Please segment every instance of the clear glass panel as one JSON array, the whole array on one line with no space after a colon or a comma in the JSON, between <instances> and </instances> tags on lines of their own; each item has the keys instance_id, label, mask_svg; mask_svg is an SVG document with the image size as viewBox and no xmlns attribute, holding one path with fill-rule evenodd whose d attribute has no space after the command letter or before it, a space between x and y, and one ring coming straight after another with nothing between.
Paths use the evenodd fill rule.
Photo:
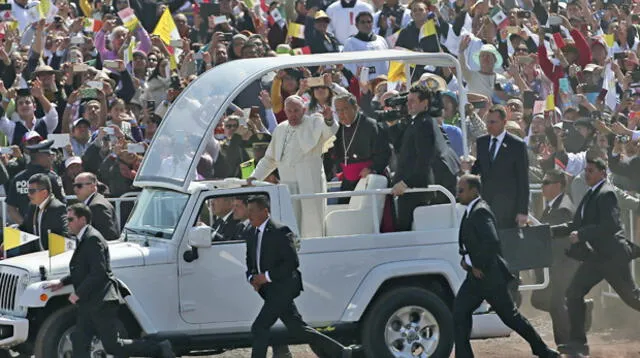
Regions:
<instances>
[{"instance_id":1,"label":"clear glass panel","mask_svg":"<svg viewBox=\"0 0 640 358\"><path fill-rule=\"evenodd\" d=\"M160 189L144 189L139 196L135 207L127 223L126 228L133 232L160 238L171 239L173 233L187 202L189 195L178 192Z\"/></svg>"},{"instance_id":2,"label":"clear glass panel","mask_svg":"<svg viewBox=\"0 0 640 358\"><path fill-rule=\"evenodd\" d=\"M169 111L163 121L150 148L147 153L137 180L142 181L158 181L183 187L185 182L195 178L187 178L192 165L198 165L194 158L203 139L209 139L213 134L213 129L219 120L219 111L224 102L248 73L236 67L233 71L209 71L203 75L185 90Z\"/></svg>"}]
</instances>

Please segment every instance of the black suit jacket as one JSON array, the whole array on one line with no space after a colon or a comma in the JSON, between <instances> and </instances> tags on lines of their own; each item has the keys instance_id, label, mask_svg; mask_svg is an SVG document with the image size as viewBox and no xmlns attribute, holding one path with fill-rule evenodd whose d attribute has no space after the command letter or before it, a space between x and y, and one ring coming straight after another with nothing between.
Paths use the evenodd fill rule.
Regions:
<instances>
[{"instance_id":1,"label":"black suit jacket","mask_svg":"<svg viewBox=\"0 0 640 358\"><path fill-rule=\"evenodd\" d=\"M489 150L491 135L480 136L477 140L477 158L472 168L472 173L481 176L483 185L482 196L491 207L496 217L499 228L510 228L516 226L515 218L517 214L528 214L529 198L528 157L525 142L507 132L493 162L490 161Z\"/></svg>"},{"instance_id":2,"label":"black suit jacket","mask_svg":"<svg viewBox=\"0 0 640 358\"><path fill-rule=\"evenodd\" d=\"M541 217L540 221L552 225L558 225L569 222L573 218L574 214L574 207L573 203L567 194L563 193L553 202L551 207L545 209Z\"/></svg>"},{"instance_id":3,"label":"black suit jacket","mask_svg":"<svg viewBox=\"0 0 640 358\"><path fill-rule=\"evenodd\" d=\"M212 241L224 241L235 240L237 233L239 221L234 219L232 214L230 214L226 221L221 218L217 218L214 222L212 226L213 234Z\"/></svg>"},{"instance_id":4,"label":"black suit jacket","mask_svg":"<svg viewBox=\"0 0 640 358\"><path fill-rule=\"evenodd\" d=\"M439 148L436 142L436 135L440 130L436 120L428 116L426 111L417 115L406 128L402 136L400 148L397 161L397 169L393 179L393 184L403 181L409 187L415 188L426 187L430 184L434 184L434 174L432 168L432 164L435 158L440 156Z\"/></svg>"},{"instance_id":5,"label":"black suit jacket","mask_svg":"<svg viewBox=\"0 0 640 358\"><path fill-rule=\"evenodd\" d=\"M76 294L79 298L78 303L79 307L86 308L99 308L103 301L115 301L121 299L117 289L117 282L111 271L108 244L99 232L89 224L82 237L79 241L69 263L70 274L64 277L61 281L64 285L72 284Z\"/></svg>"},{"instance_id":6,"label":"black suit jacket","mask_svg":"<svg viewBox=\"0 0 640 358\"><path fill-rule=\"evenodd\" d=\"M40 251L40 244L44 250L48 250L48 231L64 236L68 236L67 220L66 213L67 213L66 206L53 196L43 211L39 232L34 232L34 223L37 219L36 206L32 204L29 205L29 209L22 225L18 228L22 231L40 236L40 243L34 241L17 248L19 252L14 254L12 249L10 256L26 254Z\"/></svg>"},{"instance_id":7,"label":"black suit jacket","mask_svg":"<svg viewBox=\"0 0 640 358\"><path fill-rule=\"evenodd\" d=\"M506 260L502 257L501 247L496 225L496 220L488 204L482 198L474 204L469 213L462 221L459 233L459 239L460 255L468 254L472 262L472 266L479 269L484 273L485 279L491 281L510 280L514 278L510 272Z\"/></svg>"},{"instance_id":8,"label":"black suit jacket","mask_svg":"<svg viewBox=\"0 0 640 358\"><path fill-rule=\"evenodd\" d=\"M92 226L107 240L114 240L118 239L120 235L119 224L116 217L114 208L108 200L101 194L96 192L88 203L88 205L92 213Z\"/></svg>"},{"instance_id":9,"label":"black suit jacket","mask_svg":"<svg viewBox=\"0 0 640 358\"><path fill-rule=\"evenodd\" d=\"M599 260L604 259L631 260L632 249L625 237L620 218L620 211L615 193L609 182L603 182L591 195L585 204L588 193L583 198L577 208L572 221L564 224L552 226L551 228L554 236L567 236L573 231L577 231L580 242L572 245L571 250L567 253L572 257L581 260ZM580 214L584 205L584 216ZM588 249L587 242L593 250Z\"/></svg>"},{"instance_id":10,"label":"black suit jacket","mask_svg":"<svg viewBox=\"0 0 640 358\"><path fill-rule=\"evenodd\" d=\"M262 273L268 272L270 280L273 281L262 286L259 292L262 297L268 296L270 292L289 293L293 294L293 297L297 297L303 289L301 275L298 269L299 263L295 241L295 235L288 227L268 219L268 223L266 224L261 243L260 268ZM246 248L247 246L246 259L247 269L246 273L247 279L259 273L256 257L257 251L257 238L255 234L255 230L251 230L251 234L246 235Z\"/></svg>"}]
</instances>

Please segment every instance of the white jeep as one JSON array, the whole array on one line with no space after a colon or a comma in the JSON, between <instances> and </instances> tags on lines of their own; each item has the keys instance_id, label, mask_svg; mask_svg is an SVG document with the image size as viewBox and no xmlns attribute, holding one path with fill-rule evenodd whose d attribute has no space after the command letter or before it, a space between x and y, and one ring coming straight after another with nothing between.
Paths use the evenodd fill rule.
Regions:
<instances>
[{"instance_id":1,"label":"white jeep","mask_svg":"<svg viewBox=\"0 0 640 358\"><path fill-rule=\"evenodd\" d=\"M324 237L300 237L299 253L305 290L297 300L302 315L307 322L346 343L361 343L367 357L449 357L453 344L452 301L466 274L460 267L457 241L461 207L457 206L451 194L439 186L421 190L444 191L452 203L417 208L414 214L414 230L406 232L379 233L385 194L389 194L386 179L373 175L362 181L355 192L292 196L286 186L261 183L247 188L238 180L194 182L197 162L225 108L240 91L267 72L287 67L354 62L358 60L401 60L412 63L459 67L454 58L443 54L427 54L393 50L389 51L334 54L234 61L211 70L192 83L170 109L146 155L135 182L142 190L120 239L109 244L112 270L132 291L119 311L121 337L147 336L170 339L178 355L217 353L227 349L250 346L250 327L263 302L245 279L245 243L241 241L211 242L211 231L195 224L206 219L205 202L216 197L261 193L270 196L273 217L297 231L298 226L292 203L301 199L325 200L330 197L352 195L351 204L331 206L318 222L324 229ZM67 274L71 251L49 259L47 252L41 252L0 261L0 348L38 357L71 357L70 334L74 327L74 308L67 299L72 287L53 293L43 288L45 281L58 279ZM505 337L511 331L483 305L474 317L473 338ZM282 326L275 326L274 341L292 343ZM96 339L93 354L101 353L101 343Z\"/></svg>"}]
</instances>

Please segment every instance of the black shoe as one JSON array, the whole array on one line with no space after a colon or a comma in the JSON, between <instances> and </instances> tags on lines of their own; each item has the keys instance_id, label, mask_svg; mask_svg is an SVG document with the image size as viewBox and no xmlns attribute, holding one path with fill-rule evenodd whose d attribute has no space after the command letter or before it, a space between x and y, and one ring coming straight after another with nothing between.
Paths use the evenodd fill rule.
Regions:
<instances>
[{"instance_id":1,"label":"black shoe","mask_svg":"<svg viewBox=\"0 0 640 358\"><path fill-rule=\"evenodd\" d=\"M351 347L345 347L342 352L342 358L352 358L353 350Z\"/></svg>"},{"instance_id":2,"label":"black shoe","mask_svg":"<svg viewBox=\"0 0 640 358\"><path fill-rule=\"evenodd\" d=\"M550 348L548 348L546 352L540 355L538 355L538 357L543 358L560 358L561 356L559 352Z\"/></svg>"},{"instance_id":3,"label":"black shoe","mask_svg":"<svg viewBox=\"0 0 640 358\"><path fill-rule=\"evenodd\" d=\"M585 312L585 332L589 332L592 326L592 315L594 307L594 300L592 299L585 299L585 303L586 307Z\"/></svg>"},{"instance_id":4,"label":"black shoe","mask_svg":"<svg viewBox=\"0 0 640 358\"><path fill-rule=\"evenodd\" d=\"M164 340L159 343L160 349L160 353L159 357L164 358L176 358L176 357L171 344L168 340Z\"/></svg>"},{"instance_id":5,"label":"black shoe","mask_svg":"<svg viewBox=\"0 0 640 358\"><path fill-rule=\"evenodd\" d=\"M563 354L569 355L571 357L588 357L590 352L589 351L589 346L585 344L575 343L571 343L558 346L558 350Z\"/></svg>"}]
</instances>

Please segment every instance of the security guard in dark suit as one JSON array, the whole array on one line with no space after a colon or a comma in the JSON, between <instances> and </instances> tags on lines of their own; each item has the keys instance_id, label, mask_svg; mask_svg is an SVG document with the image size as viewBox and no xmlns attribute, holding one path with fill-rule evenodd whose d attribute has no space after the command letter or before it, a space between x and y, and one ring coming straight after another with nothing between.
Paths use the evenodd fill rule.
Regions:
<instances>
[{"instance_id":1,"label":"security guard in dark suit","mask_svg":"<svg viewBox=\"0 0 640 358\"><path fill-rule=\"evenodd\" d=\"M40 173L32 176L28 182L28 196L31 202L30 206L24 221L19 227L20 230L29 233L40 236L40 240L36 240L8 251L7 257L22 255L43 250L48 250L48 234L49 232L64 236L67 236L67 231L66 206L52 195L51 190L51 183L47 175Z\"/></svg>"},{"instance_id":2,"label":"security guard in dark suit","mask_svg":"<svg viewBox=\"0 0 640 358\"><path fill-rule=\"evenodd\" d=\"M453 310L455 333L455 358L470 358L474 357L469 340L471 332L473 312L486 300L505 324L515 331L529 343L534 355L543 358L560 357L559 353L549 348L528 321L518 311L514 302L509 293L508 283L515 278L510 272L506 262L502 256L500 243L497 232L496 219L488 205L479 195L482 189L480 178L474 175L463 175L458 184L458 197L461 204L467 207L461 223L459 238L460 255L462 255L461 266L467 271L467 275L454 300Z\"/></svg>"},{"instance_id":3,"label":"security guard in dark suit","mask_svg":"<svg viewBox=\"0 0 640 358\"><path fill-rule=\"evenodd\" d=\"M567 252L569 256L582 261L567 290L566 297L570 323L570 343L559 348L562 352L578 357L589 354L585 329L585 319L586 307L584 298L593 287L603 280L607 281L626 304L635 310L640 311L640 292L633 279L629 263L632 259L637 258L640 248L626 239L620 218L620 211L614 190L607 181L607 163L600 158L588 158L585 170L585 181L590 187L578 206L572 221L551 227L554 237L568 236L572 245Z\"/></svg>"},{"instance_id":4,"label":"security guard in dark suit","mask_svg":"<svg viewBox=\"0 0 640 358\"><path fill-rule=\"evenodd\" d=\"M569 343L569 321L565 299L565 293L571 279L579 266L579 262L566 256L565 251L571 246L567 239L558 239L552 241L552 262L550 268L550 284L546 289L533 292L531 300L534 307L550 313L555 341L558 346ZM569 196L565 194L566 182L565 174L561 170L553 169L546 173L543 179L542 193L547 204L540 219L542 223L557 225L570 222L574 213L574 206ZM542 282L543 278L541 270L536 272L537 282Z\"/></svg>"},{"instance_id":5,"label":"security guard in dark suit","mask_svg":"<svg viewBox=\"0 0 640 358\"><path fill-rule=\"evenodd\" d=\"M264 304L252 326L251 331L253 337L252 352L251 358L265 358L269 342L269 330L278 319L284 323L290 333L301 340L308 342L314 352L321 358L350 358L352 353L351 348L345 348L341 344L317 331L305 323L298 311L294 301L303 289L301 275L298 269L299 261L294 241L295 236L289 228L273 221L269 215L269 199L264 196L253 196L248 199L249 220L255 232L247 239L247 253L246 257L247 269L246 273L248 281L264 300Z\"/></svg>"},{"instance_id":6,"label":"security guard in dark suit","mask_svg":"<svg viewBox=\"0 0 640 358\"><path fill-rule=\"evenodd\" d=\"M72 336L73 358L89 358L91 344L94 334L101 340L106 351L110 354L117 356L136 356L170 358L175 358L171 345L168 341L157 342L146 340L130 340L118 339L115 320L117 320L119 307L123 299L120 292L123 287L111 272L108 245L106 241L97 230L90 225L92 216L91 211L85 204L79 203L69 207L67 213L69 231L76 236L77 244L69 264L70 274L57 283L44 287L56 291L67 285L73 285L75 291L69 297L69 301L78 307L76 328Z\"/></svg>"},{"instance_id":7,"label":"security guard in dark suit","mask_svg":"<svg viewBox=\"0 0 640 358\"><path fill-rule=\"evenodd\" d=\"M26 168L15 176L10 183L6 201L8 205L8 214L16 223L21 224L27 214L29 206L28 189L28 180L35 174L41 173L45 174L49 177L51 184L51 192L61 202L66 203L65 195L62 184L61 178L51 169L53 161L52 152L50 148L53 144L54 140L44 140L37 144L25 147L28 157L29 155L30 161Z\"/></svg>"}]
</instances>

